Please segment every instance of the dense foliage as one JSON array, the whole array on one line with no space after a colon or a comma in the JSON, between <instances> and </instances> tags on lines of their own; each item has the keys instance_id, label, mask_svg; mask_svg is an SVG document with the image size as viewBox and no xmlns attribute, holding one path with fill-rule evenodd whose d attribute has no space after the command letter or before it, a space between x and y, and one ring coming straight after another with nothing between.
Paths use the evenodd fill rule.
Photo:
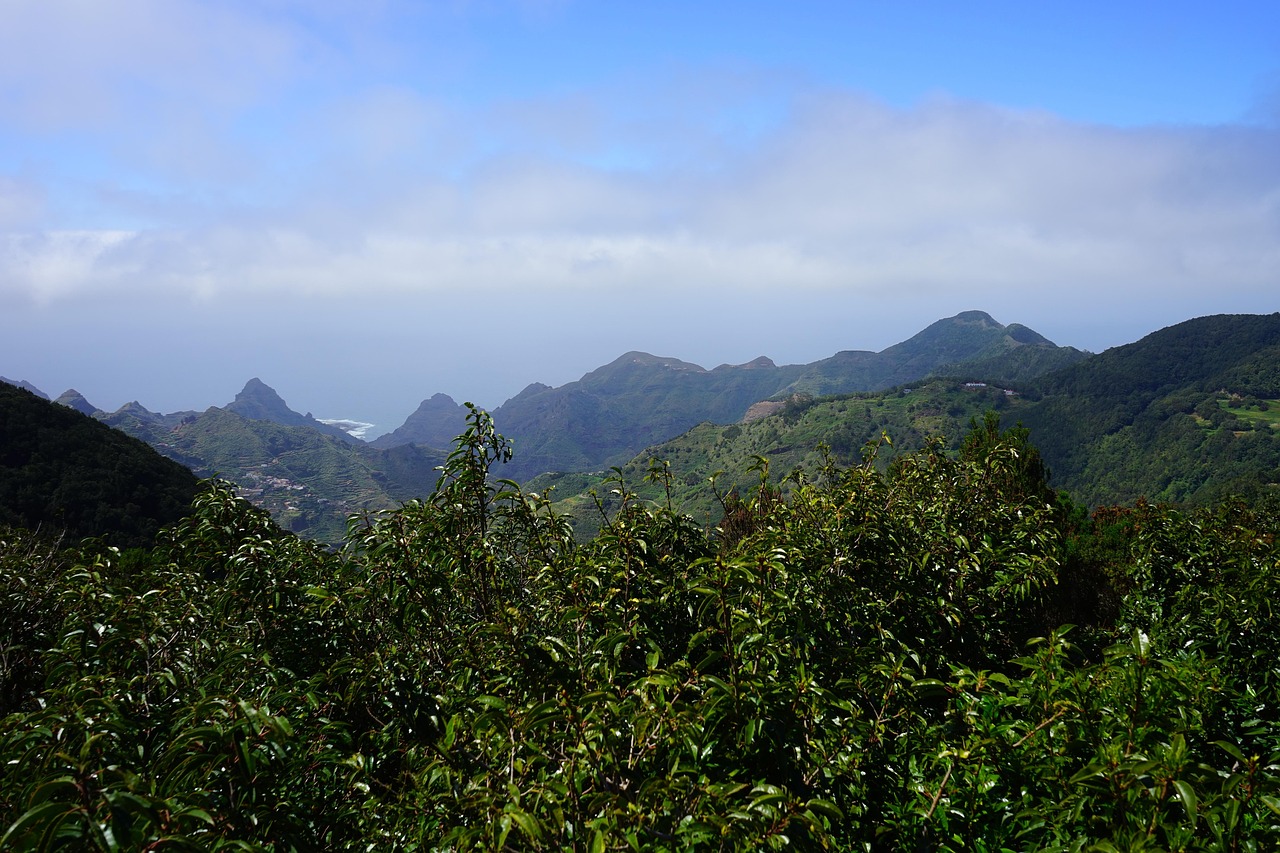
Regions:
<instances>
[{"instance_id":1,"label":"dense foliage","mask_svg":"<svg viewBox=\"0 0 1280 853\"><path fill-rule=\"evenodd\" d=\"M158 454L144 443L109 428L76 411L44 400L29 392L0 381L0 523L42 530L51 535L65 534L72 539L109 535L119 544L144 544L163 526L175 522L187 512L199 485L192 472Z\"/></svg>"},{"instance_id":2,"label":"dense foliage","mask_svg":"<svg viewBox=\"0 0 1280 853\"><path fill-rule=\"evenodd\" d=\"M1053 469L1057 484L1092 504L1129 503L1142 496L1155 500L1207 504L1232 494L1262 495L1280 486L1280 411L1263 417L1280 395L1280 315L1219 315L1186 321L1045 376L1033 383L1038 400L1018 413Z\"/></svg>"},{"instance_id":3,"label":"dense foliage","mask_svg":"<svg viewBox=\"0 0 1280 853\"><path fill-rule=\"evenodd\" d=\"M477 410L429 498L352 523L344 551L333 553L281 531L263 514L215 483L149 553L91 546L65 554L19 532L0 538L0 824L4 849L446 849L643 850L780 848L858 850L1272 850L1280 843L1280 627L1274 607L1280 583L1280 513L1230 502L1210 511L1182 512L1146 505L1088 515L1049 494L1026 434L984 421L956 454L933 442L882 471L870 446L861 465L825 465L781 500L761 459L759 489L734 501L720 530L711 532L665 503L639 501L618 481L619 505L596 539L577 545L543 498L491 477L511 449Z\"/></svg>"}]
</instances>

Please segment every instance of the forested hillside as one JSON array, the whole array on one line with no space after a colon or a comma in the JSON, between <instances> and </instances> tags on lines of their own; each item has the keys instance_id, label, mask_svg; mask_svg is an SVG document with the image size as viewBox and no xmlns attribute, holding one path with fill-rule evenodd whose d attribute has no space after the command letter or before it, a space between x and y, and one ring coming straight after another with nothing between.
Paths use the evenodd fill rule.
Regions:
<instances>
[{"instance_id":1,"label":"forested hillside","mask_svg":"<svg viewBox=\"0 0 1280 853\"><path fill-rule=\"evenodd\" d=\"M810 475L821 466L824 450L843 465L857 462L866 443L888 442L877 451L882 466L899 453L918 451L930 436L942 437L953 450L970 424L992 410L1006 426L1024 424L1048 465L1051 485L1087 505L1131 504L1141 498L1181 504L1209 504L1230 496L1265 497L1280 489L1280 315L1200 317L1036 378L998 385L974 373L905 386L885 393L792 399L762 420L727 426L705 423L672 440L653 446L614 471L544 475L529 482L531 490L548 490L584 536L598 528L601 512L616 503L609 480L616 478L651 500L664 492L647 475L655 462L671 471L671 493L679 504L712 524L723 513L722 497L759 479L751 460L767 456L771 482L789 489L788 478Z\"/></svg>"},{"instance_id":2,"label":"forested hillside","mask_svg":"<svg viewBox=\"0 0 1280 853\"><path fill-rule=\"evenodd\" d=\"M526 483L530 491L549 494L580 536L590 537L599 530L605 516L619 506L618 485L648 500L667 500L707 525L713 525L725 514L724 497L752 491L766 474L769 482L788 492L805 472L812 476L829 458L842 465L858 464L869 445L875 448L876 464L884 470L900 455L920 450L930 438L941 439L950 450L956 450L971 421L981 420L988 411L999 411L1012 423L1021 402L997 386L968 387L957 379L935 380L887 393L855 394L826 399L795 397L766 417L728 426L705 422L674 439L657 445L612 471L544 474ZM669 473L669 478L651 476L656 470Z\"/></svg>"},{"instance_id":3,"label":"forested hillside","mask_svg":"<svg viewBox=\"0 0 1280 853\"><path fill-rule=\"evenodd\" d=\"M1052 496L1026 435L980 424L953 455L934 443L889 465L824 466L784 500L768 485L744 494L718 529L626 493L598 537L579 544L543 502L496 484L489 473L509 449L478 412L432 494L354 529L343 552L330 552L278 529L265 514L217 487L146 554L40 550L19 532L0 540L0 846L6 849L559 850L1271 850L1280 846L1280 616L1280 518L1276 503L1226 503L1189 513L1147 505L1088 513Z\"/></svg>"},{"instance_id":4,"label":"forested hillside","mask_svg":"<svg viewBox=\"0 0 1280 853\"><path fill-rule=\"evenodd\" d=\"M1207 502L1232 494L1255 495L1276 490L1280 475L1280 314L1264 315L1224 315L1200 318L1181 323L1042 378L1036 384L1042 399L1019 414L1050 461L1058 484L1094 503L1129 503L1142 496L1157 500Z\"/></svg>"},{"instance_id":5,"label":"forested hillside","mask_svg":"<svg viewBox=\"0 0 1280 853\"><path fill-rule=\"evenodd\" d=\"M350 515L391 508L403 501L428 493L434 484L445 452L417 446L404 446L381 451L349 438L341 439L305 424L289 426L268 419L253 419L227 409L213 408L197 415L188 415L180 420L140 417L124 410L105 417L106 423L148 442L165 455L185 464L202 477L218 476L234 483L242 494L269 511L280 525L323 542L340 542Z\"/></svg>"},{"instance_id":6,"label":"forested hillside","mask_svg":"<svg viewBox=\"0 0 1280 853\"><path fill-rule=\"evenodd\" d=\"M108 536L115 543L126 546L148 542L160 527L175 522L187 512L198 485L196 477L187 469L161 456L145 444L109 428L80 413L41 398L24 389L0 381L0 523L40 530L52 537L65 536L72 541L91 536Z\"/></svg>"}]
</instances>

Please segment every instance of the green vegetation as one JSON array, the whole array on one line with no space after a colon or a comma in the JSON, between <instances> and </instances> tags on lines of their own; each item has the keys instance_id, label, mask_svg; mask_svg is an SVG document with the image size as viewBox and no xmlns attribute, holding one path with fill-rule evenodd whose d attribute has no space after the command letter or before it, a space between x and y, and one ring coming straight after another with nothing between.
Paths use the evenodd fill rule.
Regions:
<instances>
[{"instance_id":1,"label":"green vegetation","mask_svg":"<svg viewBox=\"0 0 1280 853\"><path fill-rule=\"evenodd\" d=\"M1018 400L996 387L968 388L953 380L938 380L884 394L859 394L817 399L795 396L772 416L726 427L704 422L676 438L658 445L610 472L591 475L543 475L528 482L525 487L540 494L550 489L558 511L567 517L579 538L590 538L599 531L603 516L617 509L616 480L644 499L659 500L669 487L649 478L651 462L659 458L671 475L670 490L674 502L709 527L723 514L722 497L734 493L745 494L758 484L758 474L750 468L751 459L768 458L770 482L787 492L793 483L818 470L829 456L842 465L858 464L866 445L891 440L877 450L877 464L884 469L900 454L921 449L930 437L943 437L949 448L955 451L970 422L995 409L1016 413Z\"/></svg>"},{"instance_id":2,"label":"green vegetation","mask_svg":"<svg viewBox=\"0 0 1280 853\"><path fill-rule=\"evenodd\" d=\"M761 464L716 531L675 509L673 467L653 465L657 503L621 491L599 535L580 544L546 502L490 475L511 453L484 413L474 410L431 495L353 524L342 552L330 552L278 529L267 516L215 483L150 551L122 553L99 545L61 552L20 531L0 535L0 843L4 849L539 850L1272 850L1280 844L1280 509L1273 501L1184 511L1145 504L1089 513L1050 493L1028 434L980 417L954 453L936 440L884 463L874 446L853 466L825 459L782 497ZM854 399L795 405L796 428L821 404L869 405ZM737 427L768 450L767 423Z\"/></svg>"},{"instance_id":3,"label":"green vegetation","mask_svg":"<svg viewBox=\"0 0 1280 853\"><path fill-rule=\"evenodd\" d=\"M1280 492L1280 351L1280 315L1200 318L1160 331L1136 343L1111 350L1029 381L998 383L981 374L931 380L879 393L816 398L794 395L772 416L732 426L698 425L684 435L650 448L616 469L616 475L647 499L656 499L660 490L644 480L653 458L668 464L676 499L706 524L722 514L720 498L752 485L742 460L768 456L772 484L787 492L788 478L813 472L823 461L822 445L843 465L856 462L863 446L886 436L892 443L877 454L883 465L900 453L918 451L929 436L941 436L955 450L970 421L994 410L1006 424L1022 424L1043 455L1053 486L1089 506L1130 504L1142 498L1186 505L1209 505L1234 494L1258 500ZM600 526L599 504L609 511L617 501L602 472L590 479L540 476L527 484L538 492L555 485L556 504L583 537L590 537Z\"/></svg>"},{"instance_id":4,"label":"green vegetation","mask_svg":"<svg viewBox=\"0 0 1280 853\"><path fill-rule=\"evenodd\" d=\"M1275 399L1267 400L1250 397L1232 397L1218 400L1219 406L1229 414L1234 416L1236 420L1243 421L1255 428L1260 425L1275 428L1280 428L1280 400Z\"/></svg>"},{"instance_id":5,"label":"green vegetation","mask_svg":"<svg viewBox=\"0 0 1280 853\"><path fill-rule=\"evenodd\" d=\"M41 530L50 537L64 535L73 541L92 536L110 536L118 545L131 546L148 542L162 526L175 522L187 512L199 485L190 471L160 455L145 444L109 428L80 413L47 401L24 389L0 381L0 523Z\"/></svg>"},{"instance_id":6,"label":"green vegetation","mask_svg":"<svg viewBox=\"0 0 1280 853\"><path fill-rule=\"evenodd\" d=\"M1280 398L1280 314L1205 317L1179 324L1041 378L1035 384L1036 403L1018 414L1053 471L1055 484L1091 504L1130 503L1143 496L1153 500L1195 504L1212 503L1234 493L1256 498L1275 493L1280 479L1280 432L1262 427L1261 419L1249 419L1247 408L1222 407L1220 400Z\"/></svg>"},{"instance_id":7,"label":"green vegetation","mask_svg":"<svg viewBox=\"0 0 1280 853\"><path fill-rule=\"evenodd\" d=\"M112 426L144 440L164 454L206 477L220 476L235 484L240 493L271 513L279 525L322 542L341 542L349 515L386 509L428 492L445 454L422 446L403 446L384 451L329 435L305 425L283 425L273 420L251 419L226 409L215 408L174 422L116 413L106 418Z\"/></svg>"},{"instance_id":8,"label":"green vegetation","mask_svg":"<svg viewBox=\"0 0 1280 853\"><path fill-rule=\"evenodd\" d=\"M1002 382L1028 378L1087 357L1071 347L1059 347L1024 326L1000 324L982 311L970 311L936 322L912 337L879 353L847 351L807 365L776 365L764 356L742 365L723 365L710 370L683 361L632 351L562 387L532 385L497 409L493 416L521 451L504 473L523 482L546 472L597 471L627 463L646 448L671 439L704 422L729 425L740 421L755 402L794 396L820 397L881 390L919 381L935 373L971 375ZM461 420L457 405L439 394L424 403L400 429L375 441L378 448L413 442L437 446L455 434Z\"/></svg>"}]
</instances>

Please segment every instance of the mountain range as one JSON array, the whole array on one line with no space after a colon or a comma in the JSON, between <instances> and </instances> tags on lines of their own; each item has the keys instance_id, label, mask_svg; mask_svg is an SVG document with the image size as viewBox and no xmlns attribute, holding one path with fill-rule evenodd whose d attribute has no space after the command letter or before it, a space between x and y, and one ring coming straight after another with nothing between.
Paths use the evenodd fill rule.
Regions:
<instances>
[{"instance_id":1,"label":"mountain range","mask_svg":"<svg viewBox=\"0 0 1280 853\"><path fill-rule=\"evenodd\" d=\"M164 415L151 412L134 402L112 413L95 413L103 422L150 444L164 455L183 464L202 477L217 476L237 484L240 493L269 510L282 527L328 542L340 542L349 516L384 509L429 492L436 482L436 467L444 461L445 452L415 445L383 449L371 447L341 430L292 411L276 393L258 379L252 379L228 406Z\"/></svg>"},{"instance_id":2,"label":"mountain range","mask_svg":"<svg viewBox=\"0 0 1280 853\"><path fill-rule=\"evenodd\" d=\"M982 311L969 311L940 321L882 352L844 351L812 364L779 366L767 357L709 369L677 359L632 351L558 388L534 383L493 411L496 426L515 444L516 457L498 473L540 489L554 484L563 507L580 517L596 511L590 494L614 465L633 483L642 483L650 457L668 460L678 495L710 518L716 507L706 479L721 470L721 489L749 486L744 460L768 455L775 478L797 468L814 470L823 444L844 464L858 460L864 444L886 433L894 442L879 449L882 462L936 434L956 444L972 419L993 408L1009 423L1024 422L1054 474L1053 484L1089 504L1127 502L1139 497L1193 502L1228 492L1270 493L1280 466L1280 375L1280 315L1223 316L1194 319L1098 355L1056 345L1026 326L1001 324ZM465 408L443 393L428 397L401 427L367 444L334 426L293 411L267 384L253 378L230 404L201 412L153 413L137 402L103 413L72 390L56 400L141 439L202 476L217 474L231 480L291 530L336 542L350 514L384 508L430 491L447 448L464 428Z\"/></svg>"},{"instance_id":3,"label":"mountain range","mask_svg":"<svg viewBox=\"0 0 1280 853\"><path fill-rule=\"evenodd\" d=\"M1051 472L1050 484L1086 506L1130 504L1141 498L1177 504L1207 504L1235 494L1253 500L1280 500L1280 314L1205 317L1191 320L1031 379L1014 382L979 381L980 374L937 377L885 392L793 400L767 418L734 425L703 423L673 439L655 445L612 472L543 474L526 484L532 490L555 489L558 510L568 515L581 535L591 535L617 503L615 479L643 499L663 499L668 488L678 506L713 524L721 510L716 496L755 488L760 478L743 460L767 457L775 484L794 474L817 476L827 452L838 464L856 464L870 446L880 466L938 436L954 451L974 421L995 410L1005 426L1024 425ZM647 480L654 460L665 462L671 485Z\"/></svg>"},{"instance_id":4,"label":"mountain range","mask_svg":"<svg viewBox=\"0 0 1280 853\"><path fill-rule=\"evenodd\" d=\"M55 402L93 418L148 445L203 478L218 477L234 482L240 493L269 511L282 527L327 542L341 541L349 516L384 509L431 491L446 453L412 444L383 450L371 447L340 429L291 410L273 389L254 377L230 404L201 412L187 411L164 414L150 411L135 400L110 413L99 410L73 389L62 393ZM31 394L48 400L48 396L36 389Z\"/></svg>"},{"instance_id":5,"label":"mountain range","mask_svg":"<svg viewBox=\"0 0 1280 853\"><path fill-rule=\"evenodd\" d=\"M1000 324L983 311L969 311L935 323L909 339L879 352L845 351L811 364L778 366L765 355L741 365L721 365L711 370L674 358L632 351L568 384L556 388L533 383L492 412L496 425L515 442L516 456L504 470L510 478L521 480L549 471L597 470L624 463L651 444L670 439L704 421L727 424L741 420L752 406L762 401L781 401L796 395L828 395L885 389L941 371L964 371L972 363L981 374L1001 382L1021 379L1086 358L1088 354L1071 347L1060 347L1024 326ZM444 394L430 398L398 429L372 442L383 448L412 443L444 448L458 432L462 408Z\"/></svg>"}]
</instances>

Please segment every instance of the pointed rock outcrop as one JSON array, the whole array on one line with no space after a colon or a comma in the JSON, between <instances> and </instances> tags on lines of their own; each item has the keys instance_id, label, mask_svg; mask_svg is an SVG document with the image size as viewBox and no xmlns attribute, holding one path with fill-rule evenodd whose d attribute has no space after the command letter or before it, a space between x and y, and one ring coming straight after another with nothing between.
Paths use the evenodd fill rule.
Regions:
<instances>
[{"instance_id":1,"label":"pointed rock outcrop","mask_svg":"<svg viewBox=\"0 0 1280 853\"><path fill-rule=\"evenodd\" d=\"M54 401L59 404L73 409L87 415L92 416L100 410L91 404L84 396L74 389L68 389Z\"/></svg>"},{"instance_id":2,"label":"pointed rock outcrop","mask_svg":"<svg viewBox=\"0 0 1280 853\"><path fill-rule=\"evenodd\" d=\"M255 377L248 381L235 400L222 409L252 420L265 420L285 426L307 426L327 435L339 438L349 442L361 441L340 428L322 423L308 413L304 415L292 410L274 389Z\"/></svg>"},{"instance_id":3,"label":"pointed rock outcrop","mask_svg":"<svg viewBox=\"0 0 1280 853\"><path fill-rule=\"evenodd\" d=\"M416 444L438 449L447 449L451 447L454 439L466 430L466 408L452 399L449 395L438 393L422 401L416 411L407 418L403 425L373 441L373 447L388 448L409 444Z\"/></svg>"}]
</instances>

